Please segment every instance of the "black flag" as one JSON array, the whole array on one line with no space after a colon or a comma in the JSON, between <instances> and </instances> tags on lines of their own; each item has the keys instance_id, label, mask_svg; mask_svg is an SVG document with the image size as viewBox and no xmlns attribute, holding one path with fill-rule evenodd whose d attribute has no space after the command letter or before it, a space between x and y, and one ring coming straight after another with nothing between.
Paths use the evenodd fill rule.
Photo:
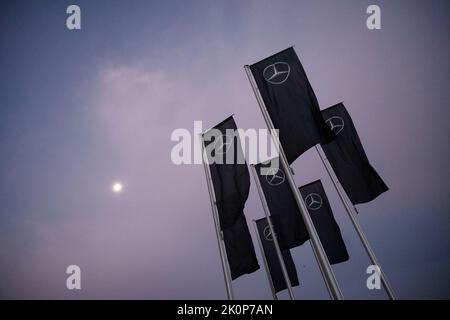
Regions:
<instances>
[{"instance_id":1,"label":"black flag","mask_svg":"<svg viewBox=\"0 0 450 320\"><path fill-rule=\"evenodd\" d=\"M287 249L292 248L302 244L309 238L306 228L300 215L299 209L286 177L284 170L282 168L274 169L269 168L270 161L265 163L255 165L256 172L260 182L274 224L277 230L278 239L281 249ZM268 175L261 175L261 169L265 167L269 170Z\"/></svg>"},{"instance_id":2,"label":"black flag","mask_svg":"<svg viewBox=\"0 0 450 320\"><path fill-rule=\"evenodd\" d=\"M207 153L212 182L218 210L220 227L222 231L228 260L233 280L244 274L251 273L259 269L259 267L254 248L246 220L243 211L249 193L250 179L248 169L245 161L233 117L229 117L213 128L218 130L210 130L203 135L205 146ZM231 160L228 157L231 153Z\"/></svg>"},{"instance_id":3,"label":"black flag","mask_svg":"<svg viewBox=\"0 0 450 320\"><path fill-rule=\"evenodd\" d=\"M233 226L238 217L242 214L249 193L250 179L248 168L244 158L235 122L232 116L217 125L213 128L205 133L203 137L210 165L211 176L213 183L219 215L221 228L224 229ZM220 133L219 137L214 133Z\"/></svg>"},{"instance_id":4,"label":"black flag","mask_svg":"<svg viewBox=\"0 0 450 320\"><path fill-rule=\"evenodd\" d=\"M340 182L353 204L369 202L388 189L385 183L370 164L366 155L351 118L343 104L339 103L322 111L323 118L330 128L333 134L333 141L322 145L324 151Z\"/></svg>"},{"instance_id":5,"label":"black flag","mask_svg":"<svg viewBox=\"0 0 450 320\"><path fill-rule=\"evenodd\" d=\"M279 130L280 142L286 155L288 162L291 163L307 150L320 142L325 142L329 141L331 137L321 116L318 102L310 83L302 66L293 48L291 47L250 66L251 71L255 80L275 128Z\"/></svg>"},{"instance_id":6,"label":"black flag","mask_svg":"<svg viewBox=\"0 0 450 320\"><path fill-rule=\"evenodd\" d=\"M267 263L270 275L274 288L275 292L278 292L288 288L287 287L286 283L278 257L268 223L266 218L263 218L256 221L258 233L261 240L262 246ZM291 286L298 286L299 284L296 268L289 250L290 249L282 250L283 258L291 284Z\"/></svg>"},{"instance_id":7,"label":"black flag","mask_svg":"<svg viewBox=\"0 0 450 320\"><path fill-rule=\"evenodd\" d=\"M236 221L234 225L223 230L224 240L228 262L230 266L232 281L242 275L251 273L259 269L259 265L256 256L252 240L244 214L241 214L239 218Z\"/></svg>"},{"instance_id":8,"label":"black flag","mask_svg":"<svg viewBox=\"0 0 450 320\"><path fill-rule=\"evenodd\" d=\"M339 228L334 218L330 205L320 180L317 180L299 188L301 194L307 207L312 220L317 232L330 264L335 264L346 261L349 259L348 253Z\"/></svg>"}]
</instances>

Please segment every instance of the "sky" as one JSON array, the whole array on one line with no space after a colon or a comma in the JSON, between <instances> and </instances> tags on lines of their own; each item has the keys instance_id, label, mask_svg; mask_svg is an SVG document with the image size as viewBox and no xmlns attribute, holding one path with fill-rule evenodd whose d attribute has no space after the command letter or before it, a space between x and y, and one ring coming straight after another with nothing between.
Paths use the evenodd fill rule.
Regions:
<instances>
[{"instance_id":1,"label":"sky","mask_svg":"<svg viewBox=\"0 0 450 320\"><path fill-rule=\"evenodd\" d=\"M204 173L202 165L175 165L171 160L171 133L179 127L192 131L194 120L202 120L205 130L233 114L239 128L266 128L243 68L293 44L323 109L343 100L352 117L370 161L391 189L370 203L358 206L358 219L399 299L450 299L450 250L449 117L449 1L333 1L232 1L63 1L1 1L0 13L0 299L226 299L226 295ZM350 261L332 266L345 299L386 299L383 290L367 290L366 283L369 261L319 157L312 148L293 164L297 186L321 179L349 251ZM301 285L293 289L296 299L329 299L309 244L291 250ZM272 299L256 238L251 228L261 270L233 281L235 296L240 299ZM249 224L264 214L253 182L244 212ZM81 30L66 29L66 8L72 3L81 7ZM81 290L66 289L66 267L75 264L81 267ZM380 5L382 30L368 30L366 8L371 4ZM112 193L111 186L116 180L123 183L122 193ZM279 298L289 298L284 291Z\"/></svg>"}]
</instances>

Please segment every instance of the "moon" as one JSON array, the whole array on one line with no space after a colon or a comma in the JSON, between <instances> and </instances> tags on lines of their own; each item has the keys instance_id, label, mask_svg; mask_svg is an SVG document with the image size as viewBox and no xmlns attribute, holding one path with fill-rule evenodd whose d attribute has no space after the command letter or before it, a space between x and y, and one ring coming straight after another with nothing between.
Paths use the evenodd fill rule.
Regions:
<instances>
[{"instance_id":1,"label":"moon","mask_svg":"<svg viewBox=\"0 0 450 320\"><path fill-rule=\"evenodd\" d=\"M112 187L113 192L116 193L120 193L122 191L123 187L123 185L119 182L115 182Z\"/></svg>"}]
</instances>

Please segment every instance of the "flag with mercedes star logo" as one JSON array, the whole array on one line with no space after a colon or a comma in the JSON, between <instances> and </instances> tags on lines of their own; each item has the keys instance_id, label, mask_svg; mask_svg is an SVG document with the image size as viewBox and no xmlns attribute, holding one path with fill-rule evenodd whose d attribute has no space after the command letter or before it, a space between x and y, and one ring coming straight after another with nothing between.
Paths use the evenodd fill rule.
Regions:
<instances>
[{"instance_id":1,"label":"flag with mercedes star logo","mask_svg":"<svg viewBox=\"0 0 450 320\"><path fill-rule=\"evenodd\" d=\"M258 234L261 240L262 247L269 271L270 276L275 292L278 292L288 288L286 283L278 257L268 223L266 218L256 220ZM289 249L282 250L282 257L292 286L298 286L299 284L296 268Z\"/></svg>"},{"instance_id":2,"label":"flag with mercedes star logo","mask_svg":"<svg viewBox=\"0 0 450 320\"><path fill-rule=\"evenodd\" d=\"M389 189L369 162L352 120L344 105L340 103L323 110L322 113L323 118L333 133L333 141L321 145L337 177L353 204L365 203L374 199Z\"/></svg>"},{"instance_id":3,"label":"flag with mercedes star logo","mask_svg":"<svg viewBox=\"0 0 450 320\"><path fill-rule=\"evenodd\" d=\"M227 257L231 272L231 276L233 280L244 274L251 273L259 269L259 267L251 237L243 210L249 193L250 179L247 165L244 158L235 122L232 116L213 127L221 133L217 137L212 129L203 134L203 138L207 152L209 165L214 192L219 215L219 223L223 234ZM212 162L219 159L220 157L221 161ZM230 154L233 156L227 158Z\"/></svg>"},{"instance_id":4,"label":"flag with mercedes star logo","mask_svg":"<svg viewBox=\"0 0 450 320\"><path fill-rule=\"evenodd\" d=\"M330 135L322 118L318 102L314 92L301 63L293 48L291 47L269 57L250 66L250 69L255 80L274 126L279 132L280 143L286 155L288 162L291 163L307 150L320 142L325 142L330 140Z\"/></svg>"},{"instance_id":5,"label":"flag with mercedes star logo","mask_svg":"<svg viewBox=\"0 0 450 320\"><path fill-rule=\"evenodd\" d=\"M340 229L334 218L333 214L324 189L320 180L317 180L299 188L301 194L307 207L314 225L330 264L335 264L346 261L349 259L348 253L342 237Z\"/></svg>"},{"instance_id":6,"label":"flag with mercedes star logo","mask_svg":"<svg viewBox=\"0 0 450 320\"><path fill-rule=\"evenodd\" d=\"M224 229L233 225L242 212L249 194L250 178L248 168L244 158L239 136L237 134L237 126L232 116L219 123L213 128L218 130L221 134L216 136L214 130L208 130L203 136L204 141L210 165L211 177L213 181L221 228Z\"/></svg>"},{"instance_id":7,"label":"flag with mercedes star logo","mask_svg":"<svg viewBox=\"0 0 450 320\"><path fill-rule=\"evenodd\" d=\"M272 217L272 221L277 229L277 236L281 249L287 249L292 248L302 244L309 239L307 231L299 212L297 204L286 177L284 170L281 168L269 168L269 174L265 175L261 175L261 169L270 167L270 161L255 165L256 172L270 212Z\"/></svg>"}]
</instances>

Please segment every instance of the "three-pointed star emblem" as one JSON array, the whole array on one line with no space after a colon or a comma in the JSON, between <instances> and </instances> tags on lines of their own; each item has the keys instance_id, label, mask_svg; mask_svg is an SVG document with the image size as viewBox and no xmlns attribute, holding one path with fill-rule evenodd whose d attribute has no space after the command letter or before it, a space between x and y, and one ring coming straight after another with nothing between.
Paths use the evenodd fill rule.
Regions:
<instances>
[{"instance_id":1,"label":"three-pointed star emblem","mask_svg":"<svg viewBox=\"0 0 450 320\"><path fill-rule=\"evenodd\" d=\"M215 153L220 155L222 154L226 154L229 150L232 145L233 141L233 137L232 137L228 135L223 135L215 139L214 146Z\"/></svg>"},{"instance_id":2,"label":"three-pointed star emblem","mask_svg":"<svg viewBox=\"0 0 450 320\"><path fill-rule=\"evenodd\" d=\"M344 126L344 121L341 117L337 116L333 116L331 117L325 121L327 123L331 130L335 135L337 135L343 130Z\"/></svg>"},{"instance_id":3,"label":"three-pointed star emblem","mask_svg":"<svg viewBox=\"0 0 450 320\"><path fill-rule=\"evenodd\" d=\"M266 178L267 183L272 186L277 186L281 184L285 181L285 175L282 169L278 168L270 168L267 173Z\"/></svg>"},{"instance_id":4,"label":"three-pointed star emblem","mask_svg":"<svg viewBox=\"0 0 450 320\"><path fill-rule=\"evenodd\" d=\"M269 226L268 225L264 228L263 233L263 235L265 239L269 241L273 241L273 239L271 231Z\"/></svg>"},{"instance_id":5,"label":"three-pointed star emblem","mask_svg":"<svg viewBox=\"0 0 450 320\"><path fill-rule=\"evenodd\" d=\"M289 76L290 72L290 65L284 62L276 62L266 67L263 71L263 76L266 81L272 84L280 84L286 81Z\"/></svg>"},{"instance_id":6,"label":"three-pointed star emblem","mask_svg":"<svg viewBox=\"0 0 450 320\"><path fill-rule=\"evenodd\" d=\"M315 193L309 193L305 198L305 203L308 209L311 210L317 210L321 208L323 203L322 197L319 194Z\"/></svg>"}]
</instances>

